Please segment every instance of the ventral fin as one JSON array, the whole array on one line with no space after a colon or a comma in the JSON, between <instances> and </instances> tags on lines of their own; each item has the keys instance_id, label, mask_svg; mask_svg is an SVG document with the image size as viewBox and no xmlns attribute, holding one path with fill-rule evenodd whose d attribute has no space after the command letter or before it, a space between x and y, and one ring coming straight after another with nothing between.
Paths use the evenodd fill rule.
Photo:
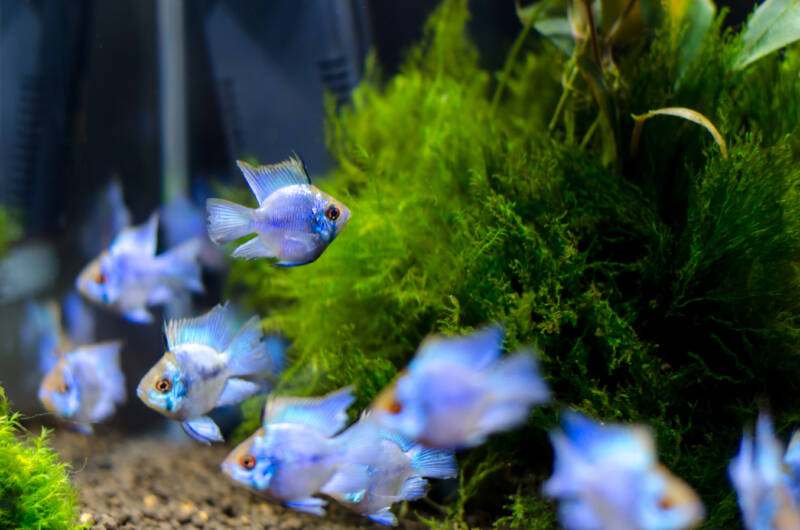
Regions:
<instances>
[{"instance_id":1,"label":"ventral fin","mask_svg":"<svg viewBox=\"0 0 800 530\"><path fill-rule=\"evenodd\" d=\"M256 383L237 378L229 378L226 383L220 396L214 406L219 407L240 403L251 396L262 391L262 386Z\"/></svg>"},{"instance_id":2,"label":"ventral fin","mask_svg":"<svg viewBox=\"0 0 800 530\"><path fill-rule=\"evenodd\" d=\"M226 350L230 344L236 330L231 328L234 319L232 310L226 303L217 305L207 313L198 317L168 321L164 329L168 347L170 351L180 344L203 344L213 348L220 353Z\"/></svg>"},{"instance_id":3,"label":"ventral fin","mask_svg":"<svg viewBox=\"0 0 800 530\"><path fill-rule=\"evenodd\" d=\"M416 500L425 496L428 489L428 482L424 479L418 476L414 476L407 479L404 483L399 494L399 498L406 501Z\"/></svg>"},{"instance_id":4,"label":"ventral fin","mask_svg":"<svg viewBox=\"0 0 800 530\"><path fill-rule=\"evenodd\" d=\"M287 501L284 503L286 506L299 511L319 516L323 516L325 512L323 508L327 503L322 499L311 497L291 501Z\"/></svg>"},{"instance_id":5,"label":"ventral fin","mask_svg":"<svg viewBox=\"0 0 800 530\"><path fill-rule=\"evenodd\" d=\"M396 526L398 523L397 519L387 506L379 511L365 515L370 519L376 522L385 526Z\"/></svg>"},{"instance_id":6,"label":"ventral fin","mask_svg":"<svg viewBox=\"0 0 800 530\"><path fill-rule=\"evenodd\" d=\"M109 251L112 255L133 253L141 255L154 256L156 249L156 240L158 224L158 213L153 213L146 223L124 229L116 237L109 248Z\"/></svg>"},{"instance_id":7,"label":"ventral fin","mask_svg":"<svg viewBox=\"0 0 800 530\"><path fill-rule=\"evenodd\" d=\"M268 399L265 407L264 420L265 425L277 423L297 423L307 425L320 430L327 436L331 437L344 427L348 419L346 409L351 405L355 398L352 394L352 386L348 386L318 398L273 397Z\"/></svg>"},{"instance_id":8,"label":"ventral fin","mask_svg":"<svg viewBox=\"0 0 800 530\"><path fill-rule=\"evenodd\" d=\"M207 416L201 416L201 417L183 422L182 426L187 434L198 442L208 445L212 442L220 442L224 441L218 426Z\"/></svg>"},{"instance_id":9,"label":"ventral fin","mask_svg":"<svg viewBox=\"0 0 800 530\"><path fill-rule=\"evenodd\" d=\"M252 239L244 243L236 248L231 255L238 258L249 260L251 259L275 257L275 253L271 251L264 245L259 236L257 236Z\"/></svg>"},{"instance_id":10,"label":"ventral fin","mask_svg":"<svg viewBox=\"0 0 800 530\"><path fill-rule=\"evenodd\" d=\"M269 165L253 166L243 161L236 161L237 165L242 172L250 188L260 204L272 193L281 188L293 185L307 185L311 183L302 160L295 155L280 163Z\"/></svg>"}]
</instances>

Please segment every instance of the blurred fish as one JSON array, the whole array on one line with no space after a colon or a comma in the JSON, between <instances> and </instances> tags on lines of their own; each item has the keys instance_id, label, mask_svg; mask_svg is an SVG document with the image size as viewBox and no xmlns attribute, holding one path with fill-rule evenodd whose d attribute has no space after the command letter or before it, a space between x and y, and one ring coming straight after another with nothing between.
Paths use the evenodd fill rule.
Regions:
<instances>
[{"instance_id":1,"label":"blurred fish","mask_svg":"<svg viewBox=\"0 0 800 530\"><path fill-rule=\"evenodd\" d=\"M63 300L62 304L67 336L72 343L77 346L91 343L95 338L95 319L91 309L76 291L69 291Z\"/></svg>"},{"instance_id":2,"label":"blurred fish","mask_svg":"<svg viewBox=\"0 0 800 530\"><path fill-rule=\"evenodd\" d=\"M126 402L124 376L121 371L119 354L122 342L114 341L78 347L73 351L60 356L58 362L44 378L38 392L38 397L47 410L65 421L78 432L90 435L93 431L91 424L102 421L113 414L117 406Z\"/></svg>"},{"instance_id":3,"label":"blurred fish","mask_svg":"<svg viewBox=\"0 0 800 530\"><path fill-rule=\"evenodd\" d=\"M543 486L544 494L559 500L559 520L567 530L607 529L612 530L665 530L691 528L702 520L704 512L702 503L690 487L658 463L653 436L647 427L637 425L599 424L576 412L567 411L562 414L562 430L552 430L550 436L555 454L553 474Z\"/></svg>"},{"instance_id":4,"label":"blurred fish","mask_svg":"<svg viewBox=\"0 0 800 530\"><path fill-rule=\"evenodd\" d=\"M449 450L430 449L385 429L380 428L365 415L355 424L342 433L337 439L346 447L356 447L343 458L343 463L362 466L366 476L367 488L345 494L333 494L333 498L352 510L382 524L392 526L397 525L397 519L390 509L397 502L416 500L426 495L428 484L424 477L439 478L448 478L457 476L457 466L453 452ZM324 487L333 490L341 490L337 474ZM369 446L375 449L368 451L359 450L366 440L371 440ZM350 439L357 439L358 443L351 443Z\"/></svg>"},{"instance_id":5,"label":"blurred fish","mask_svg":"<svg viewBox=\"0 0 800 530\"><path fill-rule=\"evenodd\" d=\"M499 358L504 331L496 324L461 337L432 336L422 342L415 357L393 383L379 394L371 406L371 417L383 427L433 448L460 448L480 445L492 433L512 428L524 422L531 406L549 400L549 390L539 373L534 355L529 352L518 352L504 358Z\"/></svg>"},{"instance_id":6,"label":"blurred fish","mask_svg":"<svg viewBox=\"0 0 800 530\"><path fill-rule=\"evenodd\" d=\"M343 204L312 185L302 161L293 157L277 164L254 167L242 161L236 161L258 202L258 209L252 209L221 199L211 199L207 200L208 232L211 240L219 245L254 233L258 236L237 247L231 255L245 259L264 258L277 258L276 265L287 266L303 265L315 261L346 225L350 216L349 210Z\"/></svg>"},{"instance_id":7,"label":"blurred fish","mask_svg":"<svg viewBox=\"0 0 800 530\"><path fill-rule=\"evenodd\" d=\"M212 269L222 269L225 265L224 256L218 247L211 242L206 231L205 211L184 194L176 194L169 202L161 207L160 215L164 229L165 239L169 247L176 246L190 239L197 238L201 240L202 246L199 256L199 260L203 265Z\"/></svg>"},{"instance_id":8,"label":"blurred fish","mask_svg":"<svg viewBox=\"0 0 800 530\"><path fill-rule=\"evenodd\" d=\"M36 352L37 367L41 374L47 374L54 368L58 361L59 354L73 349L73 345L63 331L61 323L61 312L58 304L54 299L41 303L32 300L25 303L23 321L20 331L21 346L25 352Z\"/></svg>"},{"instance_id":9,"label":"blurred fish","mask_svg":"<svg viewBox=\"0 0 800 530\"><path fill-rule=\"evenodd\" d=\"M182 423L184 430L193 438L204 443L224 440L218 427L206 414L215 408L238 403L257 393L265 391L263 382L249 381L241 377L264 376L278 371L283 352L270 352L263 339L259 318L254 316L242 326L238 325L231 309L226 305L218 305L204 315L190 319L173 320L164 325L168 350L140 381L136 394L148 407Z\"/></svg>"},{"instance_id":10,"label":"blurred fish","mask_svg":"<svg viewBox=\"0 0 800 530\"><path fill-rule=\"evenodd\" d=\"M360 466L342 468L346 451L374 451L371 438L363 440L356 436L348 437L348 448L332 437L347 423L346 410L354 399L351 388L347 387L318 398L269 397L266 404L263 427L234 449L222 464L222 471L236 482L271 500L280 502L294 509L323 516L326 503L323 499L314 497L314 493L341 494L363 490L369 486L367 476ZM337 473L335 485L330 487L326 484Z\"/></svg>"},{"instance_id":11,"label":"blurred fish","mask_svg":"<svg viewBox=\"0 0 800 530\"><path fill-rule=\"evenodd\" d=\"M188 241L159 255L155 256L158 216L154 213L146 224L124 229L114 240L110 247L85 267L76 280L76 288L89 299L121 314L131 322L148 323L154 319L145 307L164 303L184 290L203 292L203 287L197 257L201 247L199 239Z\"/></svg>"},{"instance_id":12,"label":"blurred fish","mask_svg":"<svg viewBox=\"0 0 800 530\"><path fill-rule=\"evenodd\" d=\"M775 437L771 420L767 414L761 414L757 420L755 438L747 431L743 436L738 455L729 463L728 471L737 494L745 528L749 530L787 530L800 528L800 511L797 498L793 491L797 486L795 470L798 463L797 446L797 434L792 440L783 458L789 469L784 468L782 460L782 445Z\"/></svg>"},{"instance_id":13,"label":"blurred fish","mask_svg":"<svg viewBox=\"0 0 800 530\"><path fill-rule=\"evenodd\" d=\"M131 215L124 202L122 186L118 177L113 177L106 188L102 191L94 202L88 218L81 227L80 236L81 246L86 255L91 256L96 255L111 244L114 238L124 229L129 227L131 223Z\"/></svg>"}]
</instances>

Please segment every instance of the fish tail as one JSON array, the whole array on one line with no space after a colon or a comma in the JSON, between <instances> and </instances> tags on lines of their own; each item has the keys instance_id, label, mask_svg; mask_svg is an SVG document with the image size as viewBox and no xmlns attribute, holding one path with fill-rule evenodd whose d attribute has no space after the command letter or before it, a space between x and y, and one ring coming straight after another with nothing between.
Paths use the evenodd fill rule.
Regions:
<instances>
[{"instance_id":1,"label":"fish tail","mask_svg":"<svg viewBox=\"0 0 800 530\"><path fill-rule=\"evenodd\" d=\"M411 462L412 467L418 472L420 476L435 478L449 478L457 476L457 465L453 451L427 448L423 446L417 445L412 449Z\"/></svg>"},{"instance_id":2,"label":"fish tail","mask_svg":"<svg viewBox=\"0 0 800 530\"><path fill-rule=\"evenodd\" d=\"M122 341L110 341L90 345L80 348L95 360L94 364L101 375L100 379L104 395L114 403L119 404L124 404L126 400L125 389L125 377L121 370L120 355L122 345Z\"/></svg>"},{"instance_id":3,"label":"fish tail","mask_svg":"<svg viewBox=\"0 0 800 530\"><path fill-rule=\"evenodd\" d=\"M252 210L244 206L229 201L213 198L206 201L208 235L211 240L218 245L227 243L231 241L247 235L251 233Z\"/></svg>"},{"instance_id":4,"label":"fish tail","mask_svg":"<svg viewBox=\"0 0 800 530\"><path fill-rule=\"evenodd\" d=\"M196 292L204 292L201 274L201 268L198 261L198 257L202 249L202 242L200 238L193 238L161 254L158 259L163 264L163 272L168 276L178 278L182 281L189 290Z\"/></svg>"},{"instance_id":5,"label":"fish tail","mask_svg":"<svg viewBox=\"0 0 800 530\"><path fill-rule=\"evenodd\" d=\"M273 373L275 369L274 361L268 350L268 344L262 340L263 334L259 317L254 316L246 322L232 340L226 351L230 371L232 376L242 376Z\"/></svg>"}]
</instances>

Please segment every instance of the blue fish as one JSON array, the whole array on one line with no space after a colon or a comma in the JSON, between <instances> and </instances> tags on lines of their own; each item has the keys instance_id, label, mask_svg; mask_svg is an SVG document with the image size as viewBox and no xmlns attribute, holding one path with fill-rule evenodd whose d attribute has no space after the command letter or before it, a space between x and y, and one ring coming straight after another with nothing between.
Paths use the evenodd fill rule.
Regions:
<instances>
[{"instance_id":1,"label":"blue fish","mask_svg":"<svg viewBox=\"0 0 800 530\"><path fill-rule=\"evenodd\" d=\"M174 320L164 325L168 350L140 381L137 390L138 397L149 407L168 417L182 422L184 430L193 438L203 443L223 440L219 427L205 414L218 407L239 403L251 396L266 391L263 381L252 381L244 378L263 378L280 371L283 351L270 351L263 337L259 319L256 315L242 325L238 325L231 308L227 305L218 305L204 315L197 318Z\"/></svg>"},{"instance_id":2,"label":"blue fish","mask_svg":"<svg viewBox=\"0 0 800 530\"><path fill-rule=\"evenodd\" d=\"M344 494L369 488L368 478L361 466L347 466L345 458L347 452L368 452L376 450L371 445L373 439L350 436L346 447L334 435L344 427L348 418L346 410L354 400L351 387L347 387L318 398L295 398L270 396L265 407L263 426L231 452L222 464L222 471L233 480L266 498L300 511L323 516L326 501L313 495L320 493L331 495Z\"/></svg>"},{"instance_id":3,"label":"blue fish","mask_svg":"<svg viewBox=\"0 0 800 530\"><path fill-rule=\"evenodd\" d=\"M312 185L303 163L297 158L293 157L277 164L254 167L242 161L236 161L258 202L258 208L253 209L220 199L208 199L207 204L209 238L217 244L223 244L254 233L258 235L234 250L231 256L245 259L266 258L277 258L276 265L291 266L306 264L315 261L346 225L350 217L350 211L343 204Z\"/></svg>"},{"instance_id":4,"label":"blue fish","mask_svg":"<svg viewBox=\"0 0 800 530\"><path fill-rule=\"evenodd\" d=\"M415 357L393 383L377 396L370 409L373 419L386 428L432 448L459 448L472 447L483 443L490 434L512 428L524 422L532 405L549 400L549 391L538 370L536 359L531 352L519 352L500 359L503 331L500 326L494 325L461 337L432 336L422 342Z\"/></svg>"},{"instance_id":5,"label":"blue fish","mask_svg":"<svg viewBox=\"0 0 800 530\"><path fill-rule=\"evenodd\" d=\"M25 304L23 321L20 331L21 348L29 352L35 351L38 368L42 375L50 372L55 366L59 359L59 355L73 349L73 345L63 330L61 324L61 310L56 300L40 303L29 301Z\"/></svg>"},{"instance_id":6,"label":"blue fish","mask_svg":"<svg viewBox=\"0 0 800 530\"><path fill-rule=\"evenodd\" d=\"M213 269L222 269L225 265L224 256L218 247L213 244L209 238L206 229L205 211L184 194L179 192L169 202L160 208L160 216L164 230L165 239L169 247L177 246L189 240L197 238L201 240L202 247L198 257L203 266Z\"/></svg>"},{"instance_id":7,"label":"blue fish","mask_svg":"<svg viewBox=\"0 0 800 530\"><path fill-rule=\"evenodd\" d=\"M746 432L742 439L739 452L729 465L728 472L737 494L745 528L749 530L787 530L800 528L800 511L796 494L798 484L796 471L798 463L798 436L796 432L784 456L782 445L775 437L771 420L767 414L761 414L756 422L755 440L751 433Z\"/></svg>"},{"instance_id":8,"label":"blue fish","mask_svg":"<svg viewBox=\"0 0 800 530\"><path fill-rule=\"evenodd\" d=\"M154 319L145 307L165 303L183 291L203 292L200 267L196 261L201 248L200 239L190 240L157 256L155 255L158 216L154 213L146 224L123 230L114 240L110 247L84 268L76 280L76 287L81 294L93 301L121 314L129 321L140 323L150 323Z\"/></svg>"},{"instance_id":9,"label":"blue fish","mask_svg":"<svg viewBox=\"0 0 800 530\"><path fill-rule=\"evenodd\" d=\"M48 411L66 422L78 432L90 435L93 431L92 424L99 422L111 416L118 405L124 404L126 400L124 376L120 369L120 357L121 342L115 341L78 347L73 351L60 356L58 361L43 380L38 392L38 397Z\"/></svg>"},{"instance_id":10,"label":"blue fish","mask_svg":"<svg viewBox=\"0 0 800 530\"><path fill-rule=\"evenodd\" d=\"M82 248L87 255L95 255L110 245L115 237L124 229L129 227L131 223L131 215L124 202L122 186L117 177L111 179L108 185L93 204L89 218L81 227L80 238Z\"/></svg>"},{"instance_id":11,"label":"blue fish","mask_svg":"<svg viewBox=\"0 0 800 530\"><path fill-rule=\"evenodd\" d=\"M345 494L335 494L331 496L349 509L383 525L392 526L397 525L397 519L390 509L393 504L422 498L427 492L428 484L425 478L449 478L457 476L457 466L454 454L451 450L431 449L380 427L366 413L358 422L339 435L338 439L346 447L355 447L343 459L342 464L349 464L347 470L351 474L355 471L351 466L361 466L365 475L367 487ZM337 474L324 487L333 490L341 490ZM368 445L374 449L368 451L360 450L366 440L372 440Z\"/></svg>"},{"instance_id":12,"label":"blue fish","mask_svg":"<svg viewBox=\"0 0 800 530\"><path fill-rule=\"evenodd\" d=\"M560 500L558 513L561 524L568 530L666 530L691 528L702 520L704 512L702 503L690 487L658 463L654 440L649 429L640 425L605 424L597 423L579 413L567 411L562 414L562 430L552 430L550 436L555 454L553 474L543 486L544 495Z\"/></svg>"}]
</instances>

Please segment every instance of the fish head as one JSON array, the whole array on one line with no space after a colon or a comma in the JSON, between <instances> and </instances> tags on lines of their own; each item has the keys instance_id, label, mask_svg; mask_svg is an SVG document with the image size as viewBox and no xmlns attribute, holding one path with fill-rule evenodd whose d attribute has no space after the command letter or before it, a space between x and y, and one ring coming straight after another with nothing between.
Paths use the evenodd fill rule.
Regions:
<instances>
[{"instance_id":1,"label":"fish head","mask_svg":"<svg viewBox=\"0 0 800 530\"><path fill-rule=\"evenodd\" d=\"M66 419L72 418L78 410L80 401L79 387L76 375L63 357L47 375L42 382L38 391L38 397L46 409L56 416Z\"/></svg>"},{"instance_id":2,"label":"fish head","mask_svg":"<svg viewBox=\"0 0 800 530\"><path fill-rule=\"evenodd\" d=\"M76 289L87 298L101 305L111 305L118 299L120 291L116 275L113 274L113 260L108 251L105 251L83 268L77 278L75 284Z\"/></svg>"},{"instance_id":3,"label":"fish head","mask_svg":"<svg viewBox=\"0 0 800 530\"><path fill-rule=\"evenodd\" d=\"M312 230L326 243L330 243L342 230L350 219L350 210L341 202L313 186L314 194L314 214L312 222Z\"/></svg>"},{"instance_id":4,"label":"fish head","mask_svg":"<svg viewBox=\"0 0 800 530\"><path fill-rule=\"evenodd\" d=\"M275 463L268 452L266 430L263 426L251 436L235 448L226 458L221 465L222 471L234 481L249 488L259 491L263 491L269 488L272 478L275 472Z\"/></svg>"},{"instance_id":5,"label":"fish head","mask_svg":"<svg viewBox=\"0 0 800 530\"><path fill-rule=\"evenodd\" d=\"M413 382L409 374L403 371L396 380L377 395L370 407L370 413L381 426L391 431L396 432L410 439L420 439L423 434L426 419L422 405L422 395L414 395Z\"/></svg>"},{"instance_id":6,"label":"fish head","mask_svg":"<svg viewBox=\"0 0 800 530\"><path fill-rule=\"evenodd\" d=\"M145 375L141 380L137 388L137 395L145 405L173 419L183 420L182 414L187 406L188 383L172 352L167 352Z\"/></svg>"}]
</instances>

